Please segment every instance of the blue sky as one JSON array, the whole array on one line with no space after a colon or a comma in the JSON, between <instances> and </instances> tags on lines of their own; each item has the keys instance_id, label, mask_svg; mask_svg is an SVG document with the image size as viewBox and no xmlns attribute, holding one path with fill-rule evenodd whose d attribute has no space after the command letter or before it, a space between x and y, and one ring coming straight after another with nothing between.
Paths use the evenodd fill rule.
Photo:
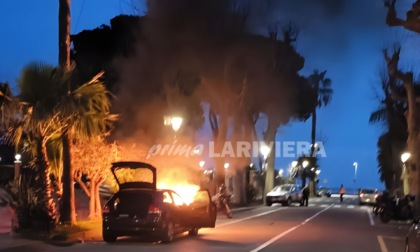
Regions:
<instances>
[{"instance_id":1,"label":"blue sky","mask_svg":"<svg viewBox=\"0 0 420 252\"><path fill-rule=\"evenodd\" d=\"M291 21L299 27L300 34L296 49L306 58L305 67L301 73L306 76L315 69L328 70L327 77L332 78L334 90L333 100L329 106L320 110L318 114L318 132L322 132L319 140L325 141L326 158L321 161L321 182L327 179L327 186L336 187L343 183L346 187L353 187L354 168L353 162L359 162L356 187L382 187L378 177L376 160L377 150L376 145L379 134L384 130L379 126L373 126L368 123L369 116L378 106L374 90L378 82L378 73L383 60L381 49L386 47L398 39L404 47L402 52L403 66L411 68L419 63L419 51L413 47L419 42L420 35L416 35L398 28L389 28L385 26L386 10L381 1L343 0L343 5L335 6L337 15L331 15L331 0L307 1L287 1L281 0L266 8L257 10L264 18L253 18L251 26L256 33L265 34L267 22L278 21L282 23ZM7 81L14 85L20 71L24 65L33 60L44 61L53 64L57 64L58 16L58 1L13 0L15 1L0 1L0 81ZM109 24L109 20L118 14L137 14L145 11L140 1L118 0L73 0L71 9L72 17L72 34L87 29L92 29L104 24ZM306 123L292 123L279 129L278 141L310 141L310 120ZM276 168L286 168L292 159L277 158ZM295 15L298 8L304 15ZM133 9L131 2L135 2L137 10Z\"/></svg>"}]
</instances>

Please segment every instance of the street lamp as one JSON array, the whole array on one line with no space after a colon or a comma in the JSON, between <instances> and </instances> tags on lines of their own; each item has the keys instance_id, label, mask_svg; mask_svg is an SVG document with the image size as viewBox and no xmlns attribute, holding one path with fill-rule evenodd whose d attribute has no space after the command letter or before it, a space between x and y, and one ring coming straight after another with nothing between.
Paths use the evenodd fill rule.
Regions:
<instances>
[{"instance_id":1,"label":"street lamp","mask_svg":"<svg viewBox=\"0 0 420 252\"><path fill-rule=\"evenodd\" d=\"M263 156L264 160L263 166L263 170L267 170L267 160L269 153L270 155L271 150L272 149L268 146L264 144L260 147L260 151Z\"/></svg>"},{"instance_id":2,"label":"street lamp","mask_svg":"<svg viewBox=\"0 0 420 252\"><path fill-rule=\"evenodd\" d=\"M321 173L321 170L316 170L315 172L317 176Z\"/></svg>"},{"instance_id":3,"label":"street lamp","mask_svg":"<svg viewBox=\"0 0 420 252\"><path fill-rule=\"evenodd\" d=\"M172 117L170 121L171 123L172 129L176 132L180 129L183 122L183 118L181 117Z\"/></svg>"},{"instance_id":4,"label":"street lamp","mask_svg":"<svg viewBox=\"0 0 420 252\"><path fill-rule=\"evenodd\" d=\"M279 176L282 177L283 175L284 170L282 169L280 169L279 172Z\"/></svg>"},{"instance_id":5,"label":"street lamp","mask_svg":"<svg viewBox=\"0 0 420 252\"><path fill-rule=\"evenodd\" d=\"M407 152L406 152L402 154L401 157L401 161L404 163L408 162L407 161L411 156L411 154Z\"/></svg>"},{"instance_id":6,"label":"street lamp","mask_svg":"<svg viewBox=\"0 0 420 252\"><path fill-rule=\"evenodd\" d=\"M401 160L403 164L403 170L401 176L401 177L403 180L403 189L404 195L407 195L409 193L408 184L408 176L406 166L406 162L410 159L411 155L410 153L406 152L401 155Z\"/></svg>"},{"instance_id":7,"label":"street lamp","mask_svg":"<svg viewBox=\"0 0 420 252\"><path fill-rule=\"evenodd\" d=\"M205 164L205 161L200 161L199 164L200 167L203 168Z\"/></svg>"},{"instance_id":8,"label":"street lamp","mask_svg":"<svg viewBox=\"0 0 420 252\"><path fill-rule=\"evenodd\" d=\"M353 180L354 184L354 195L356 195L356 181L357 175L358 163L356 162L354 162L353 165L355 169L354 178Z\"/></svg>"},{"instance_id":9,"label":"street lamp","mask_svg":"<svg viewBox=\"0 0 420 252\"><path fill-rule=\"evenodd\" d=\"M16 181L19 177L20 173L20 167L22 162L21 161L21 154L17 153L15 156L15 158L14 165L15 163L14 170L14 174L15 172L14 177Z\"/></svg>"},{"instance_id":10,"label":"street lamp","mask_svg":"<svg viewBox=\"0 0 420 252\"><path fill-rule=\"evenodd\" d=\"M291 166L293 168L297 166L298 165L298 161L294 160L296 161L292 161Z\"/></svg>"},{"instance_id":11,"label":"street lamp","mask_svg":"<svg viewBox=\"0 0 420 252\"><path fill-rule=\"evenodd\" d=\"M305 159L302 163L303 168L306 168L309 164L310 163L306 160Z\"/></svg>"}]
</instances>

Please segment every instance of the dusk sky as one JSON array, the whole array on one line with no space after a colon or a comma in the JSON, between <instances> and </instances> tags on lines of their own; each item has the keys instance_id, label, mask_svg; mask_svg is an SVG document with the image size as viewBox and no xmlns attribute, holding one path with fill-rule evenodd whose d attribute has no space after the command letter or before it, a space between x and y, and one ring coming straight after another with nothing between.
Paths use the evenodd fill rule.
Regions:
<instances>
[{"instance_id":1,"label":"dusk sky","mask_svg":"<svg viewBox=\"0 0 420 252\"><path fill-rule=\"evenodd\" d=\"M320 184L332 187L337 187L342 184L349 188L353 187L354 170L353 162L359 162L356 187L383 187L379 180L377 169L377 139L384 128L379 125L369 125L369 117L371 112L378 108L379 104L375 94L380 91L378 73L384 62L381 50L398 40L403 47L401 55L403 66L410 68L420 65L419 52L411 47L419 42L420 36L406 31L400 28L388 28L385 24L386 9L381 0L302 0L298 1L278 0L267 0L267 5L253 10L250 21L250 25L255 33L266 34L267 24L274 21L285 24L291 21L299 28L300 34L297 44L297 51L305 57L305 67L300 74L307 76L315 69L327 70L327 77L332 79L334 92L332 102L328 107L320 109L318 115L318 139L324 141L327 157L321 160ZM0 1L0 82L8 82L12 84L14 93L18 93L15 83L23 66L32 61L43 61L56 65L58 60L58 1L12 0L14 1ZM86 29L93 29L103 24L109 24L110 19L121 14L143 14L146 10L143 2L136 0L72 0L72 35ZM278 141L310 141L310 120L306 123L292 123L279 129ZM277 158L276 169L286 168L292 159ZM398 5L401 17L405 17L406 6ZM414 1L406 1L408 7ZM327 184L322 183L326 178Z\"/></svg>"}]
</instances>

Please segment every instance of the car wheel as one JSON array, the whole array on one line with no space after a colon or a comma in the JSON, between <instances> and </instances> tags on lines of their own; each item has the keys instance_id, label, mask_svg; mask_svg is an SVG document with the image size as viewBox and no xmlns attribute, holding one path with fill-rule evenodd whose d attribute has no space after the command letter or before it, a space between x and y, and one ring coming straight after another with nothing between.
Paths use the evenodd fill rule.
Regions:
<instances>
[{"instance_id":1,"label":"car wheel","mask_svg":"<svg viewBox=\"0 0 420 252\"><path fill-rule=\"evenodd\" d=\"M103 240L108 243L111 243L116 242L117 238L117 236L106 231L104 232L103 233Z\"/></svg>"},{"instance_id":2,"label":"car wheel","mask_svg":"<svg viewBox=\"0 0 420 252\"><path fill-rule=\"evenodd\" d=\"M198 234L199 228L194 228L192 229L188 232L189 236L197 236Z\"/></svg>"},{"instance_id":3,"label":"car wheel","mask_svg":"<svg viewBox=\"0 0 420 252\"><path fill-rule=\"evenodd\" d=\"M166 226L164 230L164 234L162 238L162 242L167 243L169 243L173 241L174 235L174 227L172 221L171 222L170 220L166 222Z\"/></svg>"},{"instance_id":4,"label":"car wheel","mask_svg":"<svg viewBox=\"0 0 420 252\"><path fill-rule=\"evenodd\" d=\"M272 202L267 201L266 204L266 206L271 206L272 204Z\"/></svg>"},{"instance_id":5,"label":"car wheel","mask_svg":"<svg viewBox=\"0 0 420 252\"><path fill-rule=\"evenodd\" d=\"M286 204L288 206L290 206L292 202L291 198L288 198Z\"/></svg>"}]
</instances>

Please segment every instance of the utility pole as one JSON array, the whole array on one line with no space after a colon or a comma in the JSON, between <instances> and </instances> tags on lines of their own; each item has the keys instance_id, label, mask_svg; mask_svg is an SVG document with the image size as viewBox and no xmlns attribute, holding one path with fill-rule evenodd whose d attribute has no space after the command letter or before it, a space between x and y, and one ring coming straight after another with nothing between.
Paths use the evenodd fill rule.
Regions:
<instances>
[{"instance_id":1,"label":"utility pole","mask_svg":"<svg viewBox=\"0 0 420 252\"><path fill-rule=\"evenodd\" d=\"M60 207L60 222L64 223L68 223L72 225L76 224L75 196L74 185L74 172L71 165L69 133L67 128L62 133L61 137L63 145L63 164L62 187L63 188ZM70 72L70 35L71 19L70 10L71 0L59 0L59 58L58 56L60 70L64 73Z\"/></svg>"}]
</instances>

